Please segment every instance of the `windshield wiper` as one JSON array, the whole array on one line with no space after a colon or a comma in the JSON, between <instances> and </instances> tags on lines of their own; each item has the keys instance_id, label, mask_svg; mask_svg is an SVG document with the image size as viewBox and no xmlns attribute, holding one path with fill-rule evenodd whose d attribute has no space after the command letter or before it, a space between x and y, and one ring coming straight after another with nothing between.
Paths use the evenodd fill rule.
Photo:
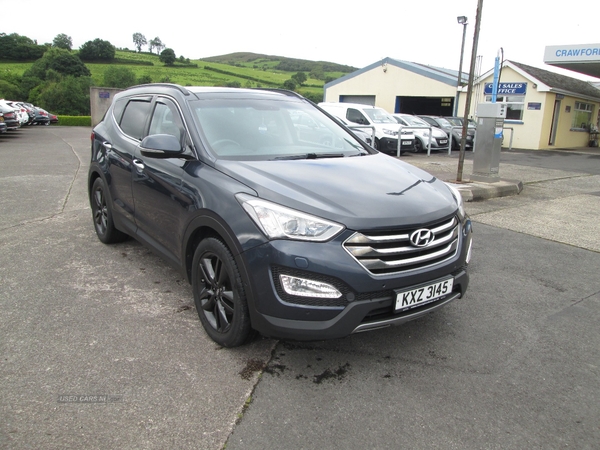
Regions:
<instances>
[{"instance_id":1,"label":"windshield wiper","mask_svg":"<svg viewBox=\"0 0 600 450\"><path fill-rule=\"evenodd\" d=\"M289 160L310 159L333 158L338 157L342 157L346 156L342 153L307 153L305 154L301 154L285 156L276 157L271 160Z\"/></svg>"}]
</instances>

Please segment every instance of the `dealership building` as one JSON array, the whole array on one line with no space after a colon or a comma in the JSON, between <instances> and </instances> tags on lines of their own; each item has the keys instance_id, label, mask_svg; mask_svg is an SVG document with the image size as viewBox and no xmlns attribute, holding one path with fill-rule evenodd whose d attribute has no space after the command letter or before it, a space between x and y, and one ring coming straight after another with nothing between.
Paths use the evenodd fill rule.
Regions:
<instances>
[{"instance_id":1,"label":"dealership building","mask_svg":"<svg viewBox=\"0 0 600 450\"><path fill-rule=\"evenodd\" d=\"M521 63L506 60L500 70L496 101L506 104L507 115L504 125L514 148L531 149L574 148L586 147L598 141L596 131L599 125L600 95L599 83L592 83ZM451 116L455 110L460 116L464 115L468 75L462 74L461 87L457 89L459 72L390 58L385 58L380 61L326 84L324 92L324 102L349 102L367 104L381 107L389 112L410 114ZM567 69L598 78L600 83L600 44L552 47L546 47L544 62L549 65ZM477 104L492 102L492 84L495 74L493 69L478 77L474 82L469 117L477 118Z\"/></svg>"}]
</instances>

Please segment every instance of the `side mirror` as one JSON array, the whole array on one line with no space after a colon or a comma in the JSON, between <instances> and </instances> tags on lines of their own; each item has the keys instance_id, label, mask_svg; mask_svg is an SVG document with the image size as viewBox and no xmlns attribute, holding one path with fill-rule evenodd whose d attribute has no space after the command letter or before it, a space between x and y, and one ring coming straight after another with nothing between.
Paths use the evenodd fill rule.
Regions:
<instances>
[{"instance_id":1,"label":"side mirror","mask_svg":"<svg viewBox=\"0 0 600 450\"><path fill-rule=\"evenodd\" d=\"M143 156L158 158L166 158L179 157L183 150L179 141L175 136L167 134L156 134L145 137L139 145L140 150Z\"/></svg>"}]
</instances>

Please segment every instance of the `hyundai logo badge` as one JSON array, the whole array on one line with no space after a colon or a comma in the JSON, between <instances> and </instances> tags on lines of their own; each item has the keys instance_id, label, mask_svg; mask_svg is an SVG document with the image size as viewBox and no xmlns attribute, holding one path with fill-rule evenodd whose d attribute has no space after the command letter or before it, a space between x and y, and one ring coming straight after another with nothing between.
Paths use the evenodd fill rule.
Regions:
<instances>
[{"instance_id":1,"label":"hyundai logo badge","mask_svg":"<svg viewBox=\"0 0 600 450\"><path fill-rule=\"evenodd\" d=\"M432 231L428 229L419 229L415 231L410 235L410 240L413 246L418 247L424 247L430 244L434 240L434 236Z\"/></svg>"}]
</instances>

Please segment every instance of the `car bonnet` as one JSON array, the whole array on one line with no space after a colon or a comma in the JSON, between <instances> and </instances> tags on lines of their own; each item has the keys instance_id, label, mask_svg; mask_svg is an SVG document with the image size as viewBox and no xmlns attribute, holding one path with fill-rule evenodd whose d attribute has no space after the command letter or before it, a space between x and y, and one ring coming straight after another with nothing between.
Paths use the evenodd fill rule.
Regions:
<instances>
[{"instance_id":1,"label":"car bonnet","mask_svg":"<svg viewBox=\"0 0 600 450\"><path fill-rule=\"evenodd\" d=\"M216 168L256 191L261 198L333 221L344 224L347 228L359 230L395 227L430 222L452 214L458 207L446 184L418 168L383 154L340 158L268 161L243 161L217 160Z\"/></svg>"}]
</instances>

